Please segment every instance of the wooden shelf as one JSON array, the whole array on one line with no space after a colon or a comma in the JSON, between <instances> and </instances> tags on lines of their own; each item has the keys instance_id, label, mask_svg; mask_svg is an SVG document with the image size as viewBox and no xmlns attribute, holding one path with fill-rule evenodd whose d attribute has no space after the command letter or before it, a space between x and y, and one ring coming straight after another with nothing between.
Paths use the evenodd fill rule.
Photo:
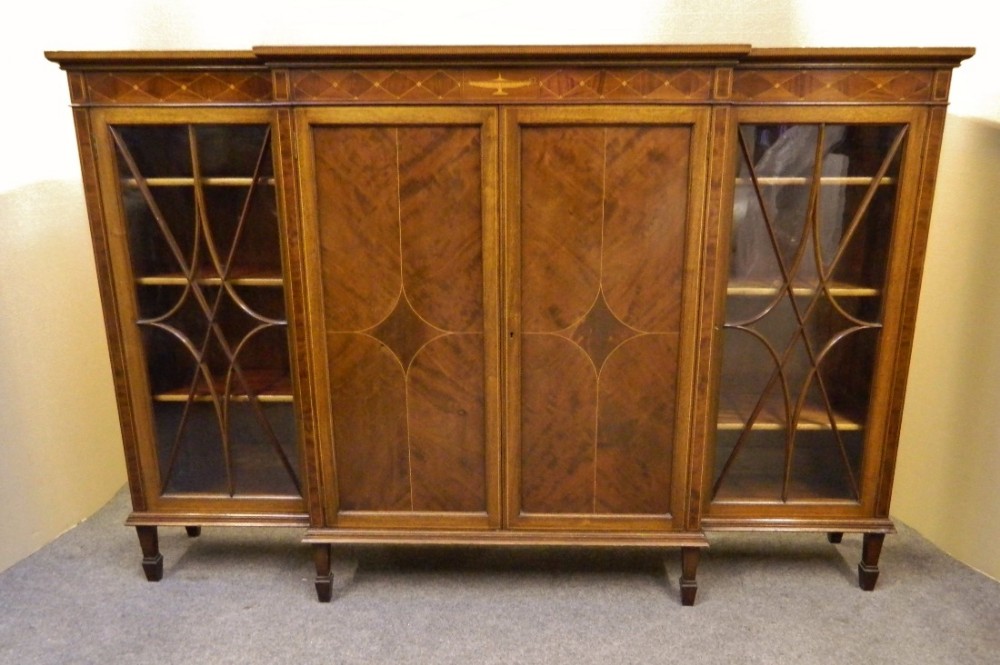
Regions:
<instances>
[{"instance_id":1,"label":"wooden shelf","mask_svg":"<svg viewBox=\"0 0 1000 665\"><path fill-rule=\"evenodd\" d=\"M760 282L731 282L727 287L727 296L762 297L770 297L776 295L779 291L784 292L783 286ZM874 297L881 295L881 290L877 288L839 283L835 283L826 287L826 292L835 297ZM801 286L793 286L793 293L797 296L812 296L821 288L817 285L803 285Z\"/></svg>"},{"instance_id":2,"label":"wooden shelf","mask_svg":"<svg viewBox=\"0 0 1000 665\"><path fill-rule=\"evenodd\" d=\"M255 182L253 177L204 177L197 180L201 185L217 187L249 187ZM196 179L192 177L152 177L143 179L143 183L149 187L189 187L196 185ZM134 188L138 187L138 181L134 178L123 178L122 183L125 187ZM274 186L276 180L272 175L258 180L268 186Z\"/></svg>"},{"instance_id":3,"label":"wooden shelf","mask_svg":"<svg viewBox=\"0 0 1000 665\"><path fill-rule=\"evenodd\" d=\"M813 182L813 178L809 177L781 176L763 176L756 179L757 184L764 186L810 186ZM869 186L875 178L866 176L852 176L832 177L821 177L820 186ZM894 185L898 181L893 177L883 177L878 182L879 186ZM750 186L754 182L749 178L736 178L736 186Z\"/></svg>"},{"instance_id":4,"label":"wooden shelf","mask_svg":"<svg viewBox=\"0 0 1000 665\"><path fill-rule=\"evenodd\" d=\"M258 401L268 403L293 403L293 397L290 378L285 372L265 370L244 370L243 374L250 386L251 391ZM183 403L188 401L189 386L183 386L173 390L157 393L152 396L155 402L166 402ZM212 396L202 383L193 397L193 402L212 402ZM231 393L228 398L230 402L247 402L251 399L247 393ZM221 396L225 388L224 377L214 377L216 392ZM242 385L234 374L231 383L231 389L242 391Z\"/></svg>"},{"instance_id":5,"label":"wooden shelf","mask_svg":"<svg viewBox=\"0 0 1000 665\"><path fill-rule=\"evenodd\" d=\"M747 395L727 395L724 391L720 396L717 426L719 430L738 431L744 429L759 396ZM823 405L807 403L803 406L796 431L832 431L827 411ZM763 430L778 431L787 429L786 417L782 405L770 403L778 400L771 399L764 407L753 426L753 430ZM838 431L859 431L863 429L863 422L840 412L834 411L834 418Z\"/></svg>"},{"instance_id":6,"label":"wooden shelf","mask_svg":"<svg viewBox=\"0 0 1000 665\"><path fill-rule=\"evenodd\" d=\"M283 286L284 280L280 273L274 271L249 269L232 270L227 282L232 285L238 286L279 288ZM188 278L180 273L166 273L162 274L143 276L136 278L136 283L142 286L177 286L182 287L188 284ZM212 269L205 268L194 280L197 284L207 286L221 286L223 282L222 278Z\"/></svg>"}]
</instances>

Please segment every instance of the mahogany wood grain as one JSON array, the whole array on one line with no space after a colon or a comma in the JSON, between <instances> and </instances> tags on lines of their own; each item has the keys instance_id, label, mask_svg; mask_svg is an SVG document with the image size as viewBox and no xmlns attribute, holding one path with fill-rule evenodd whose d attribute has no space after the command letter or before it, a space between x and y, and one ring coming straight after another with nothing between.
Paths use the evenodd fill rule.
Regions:
<instances>
[{"instance_id":1,"label":"mahogany wood grain","mask_svg":"<svg viewBox=\"0 0 1000 665\"><path fill-rule=\"evenodd\" d=\"M604 130L581 127L527 127L520 131L521 226L521 319L524 332L555 332L566 328L582 319L593 304L600 286L604 176Z\"/></svg>"},{"instance_id":2,"label":"mahogany wood grain","mask_svg":"<svg viewBox=\"0 0 1000 665\"><path fill-rule=\"evenodd\" d=\"M692 604L702 529L865 533L858 584L874 587L883 537L893 529L888 513L929 216L952 70L972 49L755 49L746 45L652 46L258 47L249 51L47 52L68 73L133 504L127 524L136 527L149 580L163 575L157 525L310 525L320 600L332 598L330 544L385 543L681 547L681 603ZM873 157L847 176L867 178L879 163L882 126L905 127L901 158L868 207L871 219L831 278L851 307L823 307L803 328L814 343L843 316L883 323L868 339L830 351L821 374L832 407L862 450L832 458L819 450L837 438L814 422L816 409L804 403L811 443L766 442L773 418L751 442L742 484L712 497L712 484L729 423L718 430L719 392L758 378L746 353L731 372L720 371L734 195L737 185L737 127L751 122L782 126L829 123L856 127L841 145ZM234 415L253 407L254 376L280 373L263 399L280 403L299 445L277 444L303 470L305 498L272 481L258 449L233 467L236 478L256 477L249 492L162 491L170 464L157 448L157 414L188 395L175 369L195 370L191 360L154 363L135 320L163 315L176 291L206 303L227 287L270 318L288 317L288 343L253 331L239 306L221 308L210 326L256 337L241 348L247 387L234 393ZM229 148L210 143L218 126L254 125L274 142L256 181L268 188L248 210L243 246L224 277L207 247L185 268L197 245L194 220L228 218L214 241L229 244L245 215L234 192L250 183L249 172L216 172L209 161L269 139L233 139ZM108 128L127 126L167 137L132 170ZM194 402L202 409L228 384L215 377L194 386ZM772 457L787 466L779 495L758 478ZM230 362L226 340L200 358L216 374ZM213 317L196 302L176 311L184 324ZM831 482L829 470L847 464L859 489ZM847 209L859 210L868 191L848 184ZM183 261L156 234L162 227L176 237ZM128 240L139 224L154 232L146 243Z\"/></svg>"},{"instance_id":3,"label":"mahogany wood grain","mask_svg":"<svg viewBox=\"0 0 1000 665\"><path fill-rule=\"evenodd\" d=\"M340 504L343 509L364 510L402 510L412 508L410 480L405 376L399 361L381 342L366 335L350 333L333 333L328 336L330 355L336 364L331 370L330 397L335 409L333 413L333 439L337 463Z\"/></svg>"},{"instance_id":4,"label":"mahogany wood grain","mask_svg":"<svg viewBox=\"0 0 1000 665\"><path fill-rule=\"evenodd\" d=\"M691 147L691 132L688 126L609 127L606 137L606 158L602 278L601 282L609 307L625 325L643 332L675 332L679 329L681 276L684 265L685 234L687 227L689 154Z\"/></svg>"},{"instance_id":5,"label":"mahogany wood grain","mask_svg":"<svg viewBox=\"0 0 1000 665\"><path fill-rule=\"evenodd\" d=\"M535 114L526 116L518 128L519 209L518 226L520 279L518 299L521 329L519 373L519 478L520 509L524 514L601 515L670 515L679 318L688 213L690 126L662 123L645 125L581 122Z\"/></svg>"},{"instance_id":6,"label":"mahogany wood grain","mask_svg":"<svg viewBox=\"0 0 1000 665\"><path fill-rule=\"evenodd\" d=\"M311 129L316 185L314 207L322 247L321 260L333 445L340 516L370 514L375 519L410 523L405 513L488 513L490 446L487 442L485 379L488 353L484 323L484 206L482 112L459 119L438 114L439 122L415 113L410 122L398 115L372 124L368 118L323 121Z\"/></svg>"},{"instance_id":7,"label":"mahogany wood grain","mask_svg":"<svg viewBox=\"0 0 1000 665\"><path fill-rule=\"evenodd\" d=\"M326 325L328 330L341 332L365 330L379 324L392 312L400 295L401 289L396 133L394 128L322 126L314 130L311 136L315 146L315 178L318 224L321 245Z\"/></svg>"},{"instance_id":8,"label":"mahogany wood grain","mask_svg":"<svg viewBox=\"0 0 1000 665\"><path fill-rule=\"evenodd\" d=\"M523 334L521 350L521 453L519 462L521 487L507 490L520 492L521 509L528 513L588 513L594 511L594 486L597 407L597 380L592 363L580 347L562 337L548 334Z\"/></svg>"},{"instance_id":9,"label":"mahogany wood grain","mask_svg":"<svg viewBox=\"0 0 1000 665\"><path fill-rule=\"evenodd\" d=\"M408 374L407 399L410 430L410 457L413 509L419 511L486 512L486 468L488 461L486 454L483 371L483 334L454 334L439 337L427 344L414 359Z\"/></svg>"},{"instance_id":10,"label":"mahogany wood grain","mask_svg":"<svg viewBox=\"0 0 1000 665\"><path fill-rule=\"evenodd\" d=\"M677 336L672 334L649 334L634 337L623 343L606 360L599 379L599 406L596 457L594 511L600 513L637 514L668 514L672 512L671 491L676 383Z\"/></svg>"},{"instance_id":11,"label":"mahogany wood grain","mask_svg":"<svg viewBox=\"0 0 1000 665\"><path fill-rule=\"evenodd\" d=\"M399 210L403 275L406 296L415 312L434 327L454 333L483 331L483 257L481 156L480 127L433 126L400 128L398 136L399 156Z\"/></svg>"}]
</instances>

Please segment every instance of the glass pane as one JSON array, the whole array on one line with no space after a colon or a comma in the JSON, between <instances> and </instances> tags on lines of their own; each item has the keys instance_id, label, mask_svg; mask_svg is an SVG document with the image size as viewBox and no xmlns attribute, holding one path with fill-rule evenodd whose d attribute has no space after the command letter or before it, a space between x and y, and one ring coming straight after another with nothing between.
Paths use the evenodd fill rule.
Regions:
<instances>
[{"instance_id":1,"label":"glass pane","mask_svg":"<svg viewBox=\"0 0 1000 665\"><path fill-rule=\"evenodd\" d=\"M281 274L279 237L269 133L267 125L135 125L110 128L117 152L124 215L136 285L138 318L147 365L163 493L200 493L230 495L300 495L296 428L291 389L289 354Z\"/></svg>"},{"instance_id":2,"label":"glass pane","mask_svg":"<svg viewBox=\"0 0 1000 665\"><path fill-rule=\"evenodd\" d=\"M882 299L905 127L892 125L741 125L724 335L714 494L716 500L774 500L837 499L858 500L868 404L882 314Z\"/></svg>"}]
</instances>

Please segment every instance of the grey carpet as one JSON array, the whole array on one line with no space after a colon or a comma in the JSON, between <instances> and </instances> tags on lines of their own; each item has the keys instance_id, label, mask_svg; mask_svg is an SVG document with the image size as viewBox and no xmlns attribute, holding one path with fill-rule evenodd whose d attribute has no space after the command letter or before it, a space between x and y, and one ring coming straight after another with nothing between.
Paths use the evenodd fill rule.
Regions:
<instances>
[{"instance_id":1,"label":"grey carpet","mask_svg":"<svg viewBox=\"0 0 1000 665\"><path fill-rule=\"evenodd\" d=\"M949 664L1000 663L1000 584L950 558L905 526L885 542L880 583L873 594L857 589L855 572L861 538L849 535L836 547L817 534L714 534L699 570L700 588L696 607L682 608L678 598L679 556L639 551L364 548L336 551L334 601L323 606L314 599L310 550L298 543L299 530L206 528L199 539L188 539L182 529L160 529L166 574L158 585L144 582L135 532L121 525L129 507L124 491L96 515L29 558L0 574L0 662L5 663L418 663L945 663Z\"/></svg>"}]
</instances>

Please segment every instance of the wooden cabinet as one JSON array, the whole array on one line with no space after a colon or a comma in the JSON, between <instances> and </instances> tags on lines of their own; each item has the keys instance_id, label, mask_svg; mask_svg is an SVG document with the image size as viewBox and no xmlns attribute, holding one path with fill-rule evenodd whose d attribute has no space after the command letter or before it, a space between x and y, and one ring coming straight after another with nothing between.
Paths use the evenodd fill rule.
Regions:
<instances>
[{"instance_id":1,"label":"wooden cabinet","mask_svg":"<svg viewBox=\"0 0 1000 665\"><path fill-rule=\"evenodd\" d=\"M860 583L873 587L883 535L892 531L888 506L932 190L951 71L971 49L754 49L738 45L699 47L329 48L259 47L247 52L48 53L68 71L120 409L134 510L148 578L162 575L156 527L166 525L281 524L304 527L315 552L319 597L331 598L330 547L347 543L392 543L680 547L682 601L694 602L696 565L706 529L783 529L865 533Z\"/></svg>"}]
</instances>

